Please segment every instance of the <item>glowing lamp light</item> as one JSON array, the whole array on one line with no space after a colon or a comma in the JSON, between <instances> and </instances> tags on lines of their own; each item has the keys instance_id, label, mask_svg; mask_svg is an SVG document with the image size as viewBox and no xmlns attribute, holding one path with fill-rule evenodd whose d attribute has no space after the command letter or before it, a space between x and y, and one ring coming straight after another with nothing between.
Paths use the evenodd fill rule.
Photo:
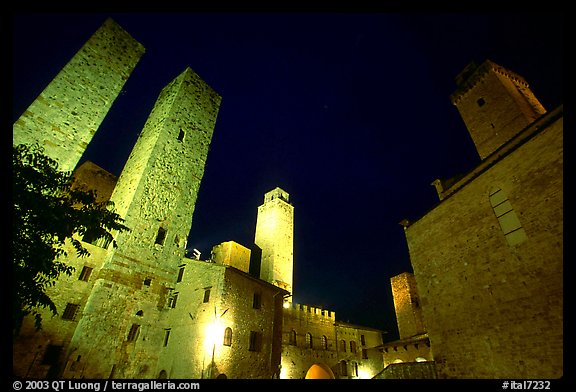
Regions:
<instances>
[{"instance_id":1,"label":"glowing lamp light","mask_svg":"<svg viewBox=\"0 0 576 392\"><path fill-rule=\"evenodd\" d=\"M205 349L211 353L215 345L223 339L224 333L224 328L220 320L217 319L210 323L206 326L204 335L205 337L204 341Z\"/></svg>"}]
</instances>

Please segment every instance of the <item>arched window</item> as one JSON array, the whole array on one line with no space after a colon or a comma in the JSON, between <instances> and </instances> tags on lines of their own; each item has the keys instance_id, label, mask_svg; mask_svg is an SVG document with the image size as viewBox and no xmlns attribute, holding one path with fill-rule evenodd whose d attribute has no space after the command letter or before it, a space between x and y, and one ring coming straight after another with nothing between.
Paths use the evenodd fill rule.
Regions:
<instances>
[{"instance_id":1,"label":"arched window","mask_svg":"<svg viewBox=\"0 0 576 392\"><path fill-rule=\"evenodd\" d=\"M296 331L292 329L290 332L289 339L289 345L297 346L296 335Z\"/></svg>"},{"instance_id":2,"label":"arched window","mask_svg":"<svg viewBox=\"0 0 576 392\"><path fill-rule=\"evenodd\" d=\"M227 346L231 346L232 342L232 329L229 327L225 328L224 337L223 345Z\"/></svg>"},{"instance_id":3,"label":"arched window","mask_svg":"<svg viewBox=\"0 0 576 392\"><path fill-rule=\"evenodd\" d=\"M489 197L491 205L502 230L507 241L510 246L518 245L526 240L527 236L516 213L513 209L504 191L499 188L495 188L490 193Z\"/></svg>"},{"instance_id":4,"label":"arched window","mask_svg":"<svg viewBox=\"0 0 576 392\"><path fill-rule=\"evenodd\" d=\"M346 352L346 344L345 340L341 340L340 343L340 351L342 352Z\"/></svg>"},{"instance_id":5,"label":"arched window","mask_svg":"<svg viewBox=\"0 0 576 392\"><path fill-rule=\"evenodd\" d=\"M341 360L339 363L340 376L346 376L348 375L347 368L347 363L345 360Z\"/></svg>"},{"instance_id":6,"label":"arched window","mask_svg":"<svg viewBox=\"0 0 576 392\"><path fill-rule=\"evenodd\" d=\"M313 341L311 333L307 333L306 336L306 347L309 348L313 348Z\"/></svg>"},{"instance_id":7,"label":"arched window","mask_svg":"<svg viewBox=\"0 0 576 392\"><path fill-rule=\"evenodd\" d=\"M324 334L321 339L322 343L322 348L325 350L329 349L328 348L328 341L326 336Z\"/></svg>"},{"instance_id":8,"label":"arched window","mask_svg":"<svg viewBox=\"0 0 576 392\"><path fill-rule=\"evenodd\" d=\"M350 352L352 353L356 353L356 342L354 341L350 341Z\"/></svg>"}]
</instances>

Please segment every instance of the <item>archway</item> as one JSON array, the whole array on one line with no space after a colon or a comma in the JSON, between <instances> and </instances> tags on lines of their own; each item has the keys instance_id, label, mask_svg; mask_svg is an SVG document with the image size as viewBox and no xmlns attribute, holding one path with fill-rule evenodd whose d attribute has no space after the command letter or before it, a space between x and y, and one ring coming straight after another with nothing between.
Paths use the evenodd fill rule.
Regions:
<instances>
[{"instance_id":1,"label":"archway","mask_svg":"<svg viewBox=\"0 0 576 392\"><path fill-rule=\"evenodd\" d=\"M327 365L320 363L314 363L308 370L306 374L305 379L336 379L331 369Z\"/></svg>"}]
</instances>

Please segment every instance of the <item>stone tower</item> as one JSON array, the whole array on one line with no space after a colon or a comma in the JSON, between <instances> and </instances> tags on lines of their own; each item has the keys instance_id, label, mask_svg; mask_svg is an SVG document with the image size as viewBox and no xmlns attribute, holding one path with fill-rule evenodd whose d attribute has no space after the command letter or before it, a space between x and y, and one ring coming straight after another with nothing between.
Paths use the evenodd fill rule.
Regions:
<instances>
[{"instance_id":1,"label":"stone tower","mask_svg":"<svg viewBox=\"0 0 576 392\"><path fill-rule=\"evenodd\" d=\"M294 222L294 208L289 202L289 194L278 187L264 195L264 204L258 207L258 211L255 238L255 245L261 249L261 255L260 278L286 290L292 294L293 274L293 244ZM288 297L290 302L292 297Z\"/></svg>"},{"instance_id":2,"label":"stone tower","mask_svg":"<svg viewBox=\"0 0 576 392\"><path fill-rule=\"evenodd\" d=\"M456 78L457 89L451 96L451 101L457 108L474 142L481 159L484 159L505 143L511 139L532 122L546 112L544 108L532 92L524 79L520 76L486 59L479 67L474 62L467 66Z\"/></svg>"},{"instance_id":3,"label":"stone tower","mask_svg":"<svg viewBox=\"0 0 576 392\"><path fill-rule=\"evenodd\" d=\"M162 90L152 111L119 178L111 198L130 231L116 235L117 248L110 247L104 263L95 282L70 345L70 353L86 362L84 377L102 378L109 377L142 378L155 376L158 351L165 336L164 323L171 304L175 304L177 296L173 289L177 280L179 267L182 263L195 205L221 99L197 74L188 68Z\"/></svg>"},{"instance_id":4,"label":"stone tower","mask_svg":"<svg viewBox=\"0 0 576 392\"><path fill-rule=\"evenodd\" d=\"M43 146L47 155L58 162L60 170L69 171L74 169L89 143L144 52L145 48L111 19L107 19L103 24L82 47L13 125L13 145L38 143Z\"/></svg>"},{"instance_id":5,"label":"stone tower","mask_svg":"<svg viewBox=\"0 0 576 392\"><path fill-rule=\"evenodd\" d=\"M414 275L408 272L405 272L391 278L391 284L395 310L399 332L399 339L409 338L426 332L415 279Z\"/></svg>"}]
</instances>

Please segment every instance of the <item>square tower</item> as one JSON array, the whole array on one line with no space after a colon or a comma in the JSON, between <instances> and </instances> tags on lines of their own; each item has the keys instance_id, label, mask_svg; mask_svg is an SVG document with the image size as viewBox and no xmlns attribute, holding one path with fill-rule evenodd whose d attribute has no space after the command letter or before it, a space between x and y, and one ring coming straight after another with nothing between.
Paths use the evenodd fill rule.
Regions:
<instances>
[{"instance_id":1,"label":"square tower","mask_svg":"<svg viewBox=\"0 0 576 392\"><path fill-rule=\"evenodd\" d=\"M289 194L278 187L264 195L264 204L258 207L258 211L255 238L255 243L261 250L260 278L286 290L292 294L293 276L293 244L294 222L294 208L289 202Z\"/></svg>"},{"instance_id":2,"label":"square tower","mask_svg":"<svg viewBox=\"0 0 576 392\"><path fill-rule=\"evenodd\" d=\"M391 284L399 334L400 339L409 338L426 332L422 314L422 310L420 303L414 275L408 272L405 272L391 278Z\"/></svg>"},{"instance_id":3,"label":"square tower","mask_svg":"<svg viewBox=\"0 0 576 392\"><path fill-rule=\"evenodd\" d=\"M102 25L80 49L13 125L13 145L37 143L44 148L45 154L58 162L60 171L73 171L87 147L145 50L143 46L135 40L113 20L109 18Z\"/></svg>"},{"instance_id":4,"label":"square tower","mask_svg":"<svg viewBox=\"0 0 576 392\"><path fill-rule=\"evenodd\" d=\"M451 101L457 108L474 142L480 158L484 159L511 139L546 111L530 89L528 83L520 76L486 59L479 67L474 63L469 64L456 78L457 89L451 96Z\"/></svg>"}]
</instances>

